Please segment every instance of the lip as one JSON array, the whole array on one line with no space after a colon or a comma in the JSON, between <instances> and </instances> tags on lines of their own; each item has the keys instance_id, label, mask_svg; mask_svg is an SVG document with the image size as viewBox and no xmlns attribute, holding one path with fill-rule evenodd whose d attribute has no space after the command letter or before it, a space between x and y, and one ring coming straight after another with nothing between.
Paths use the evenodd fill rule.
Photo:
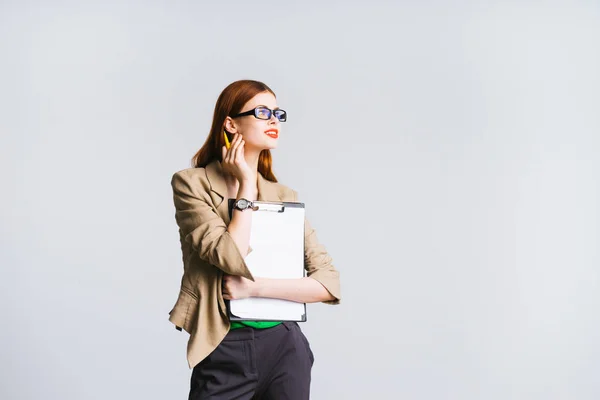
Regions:
<instances>
[{"instance_id":1,"label":"lip","mask_svg":"<svg viewBox=\"0 0 600 400\"><path fill-rule=\"evenodd\" d=\"M278 138L278 130L276 129L268 129L270 130L266 130L265 133L266 134L270 137L273 138Z\"/></svg>"}]
</instances>

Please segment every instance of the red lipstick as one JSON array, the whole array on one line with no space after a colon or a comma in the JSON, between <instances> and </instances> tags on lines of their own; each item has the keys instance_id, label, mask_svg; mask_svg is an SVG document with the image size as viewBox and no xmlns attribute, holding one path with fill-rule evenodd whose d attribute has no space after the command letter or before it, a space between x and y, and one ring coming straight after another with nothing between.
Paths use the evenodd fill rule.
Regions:
<instances>
[{"instance_id":1,"label":"red lipstick","mask_svg":"<svg viewBox=\"0 0 600 400\"><path fill-rule=\"evenodd\" d=\"M278 138L278 130L276 129L270 129L266 131L265 130L265 134L272 138Z\"/></svg>"}]
</instances>

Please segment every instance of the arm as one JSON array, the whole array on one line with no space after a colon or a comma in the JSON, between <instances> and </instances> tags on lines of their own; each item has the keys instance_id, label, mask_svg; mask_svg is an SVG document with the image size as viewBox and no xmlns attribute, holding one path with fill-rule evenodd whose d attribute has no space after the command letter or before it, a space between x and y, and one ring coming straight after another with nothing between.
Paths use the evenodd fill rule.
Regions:
<instances>
[{"instance_id":1,"label":"arm","mask_svg":"<svg viewBox=\"0 0 600 400\"><path fill-rule=\"evenodd\" d=\"M305 267L308 277L297 279L278 279L256 278L255 282L251 282L241 277L225 276L223 293L224 299L238 299L248 297L262 297L275 298L307 303L318 302L323 302L327 304L339 304L341 299L339 273L332 264L332 260L324 246L320 244L314 231L307 220L305 220ZM297 196L294 191L294 201L297 201Z\"/></svg>"},{"instance_id":2,"label":"arm","mask_svg":"<svg viewBox=\"0 0 600 400\"><path fill-rule=\"evenodd\" d=\"M278 279L256 278L251 295L253 297L262 297L282 299L287 300L304 303L310 303L328 301L334 301L335 299L321 283L309 277L297 279Z\"/></svg>"},{"instance_id":3,"label":"arm","mask_svg":"<svg viewBox=\"0 0 600 400\"><path fill-rule=\"evenodd\" d=\"M174 202L176 210L175 217L182 236L186 242L190 244L193 249L199 253L200 258L219 268L227 274L242 276L250 280L254 280L246 264L237 244L222 218L217 214L209 202L210 197L207 191L202 188L198 181L198 177L191 178L186 171L181 171L174 174L171 181ZM237 231L233 234L240 240Z\"/></svg>"},{"instance_id":4,"label":"arm","mask_svg":"<svg viewBox=\"0 0 600 400\"><path fill-rule=\"evenodd\" d=\"M251 228L252 214L253 210L244 210L244 211L233 209L232 218L228 227L227 230L236 244L240 252L244 257L248 255L249 251L249 244ZM239 188L236 199L244 198L250 200L254 200L257 195L255 187L251 181L243 181L239 186Z\"/></svg>"},{"instance_id":5,"label":"arm","mask_svg":"<svg viewBox=\"0 0 600 400\"><path fill-rule=\"evenodd\" d=\"M341 295L339 273L332 264L332 259L323 245L319 242L316 232L312 227L307 219L305 219L305 268L307 272L308 278L317 281L325 290L329 296L327 296L319 301L332 305L339 304L341 300ZM294 201L298 202L298 196L296 191L294 191Z\"/></svg>"}]
</instances>

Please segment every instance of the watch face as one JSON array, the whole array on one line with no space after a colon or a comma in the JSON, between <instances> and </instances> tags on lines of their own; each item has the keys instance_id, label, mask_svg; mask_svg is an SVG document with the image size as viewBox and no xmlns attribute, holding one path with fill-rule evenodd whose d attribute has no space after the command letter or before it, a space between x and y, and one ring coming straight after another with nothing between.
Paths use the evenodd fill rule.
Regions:
<instances>
[{"instance_id":1,"label":"watch face","mask_svg":"<svg viewBox=\"0 0 600 400\"><path fill-rule=\"evenodd\" d=\"M247 208L249 202L244 199L240 199L239 201L238 199L238 207L243 209Z\"/></svg>"}]
</instances>

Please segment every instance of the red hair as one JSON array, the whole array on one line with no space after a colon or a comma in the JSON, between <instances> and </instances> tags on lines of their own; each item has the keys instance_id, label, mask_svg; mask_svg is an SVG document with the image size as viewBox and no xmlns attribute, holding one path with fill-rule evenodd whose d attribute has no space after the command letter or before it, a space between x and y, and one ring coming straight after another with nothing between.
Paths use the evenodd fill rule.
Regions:
<instances>
[{"instance_id":1,"label":"red hair","mask_svg":"<svg viewBox=\"0 0 600 400\"><path fill-rule=\"evenodd\" d=\"M222 161L222 154L221 150L225 143L223 135L225 120L227 116L231 116L241 112L242 107L251 99L256 95L263 92L268 92L274 95L276 94L265 84L261 82L252 80L238 80L227 86L218 97L214 111L212 125L208 137L203 145L192 158L192 166L198 168L205 167L211 162L215 160ZM265 179L274 182L278 182L272 171L272 159L270 150L266 149L260 152L258 164L258 170Z\"/></svg>"}]
</instances>

